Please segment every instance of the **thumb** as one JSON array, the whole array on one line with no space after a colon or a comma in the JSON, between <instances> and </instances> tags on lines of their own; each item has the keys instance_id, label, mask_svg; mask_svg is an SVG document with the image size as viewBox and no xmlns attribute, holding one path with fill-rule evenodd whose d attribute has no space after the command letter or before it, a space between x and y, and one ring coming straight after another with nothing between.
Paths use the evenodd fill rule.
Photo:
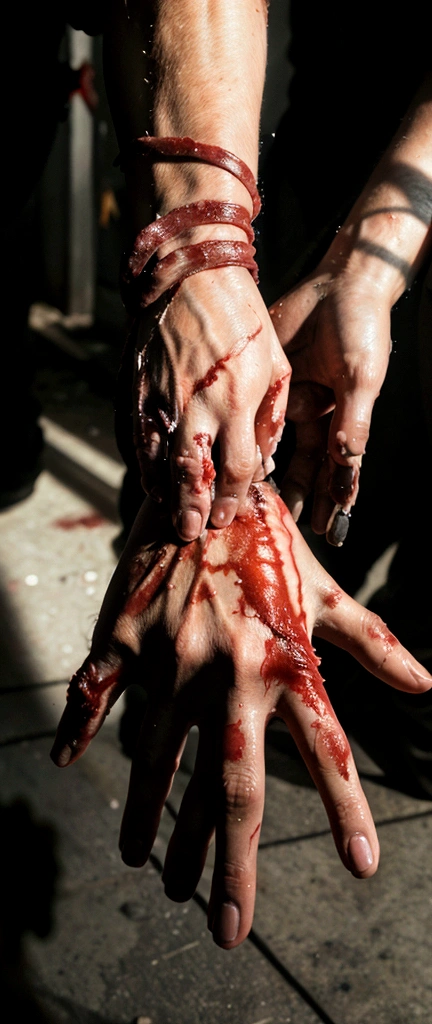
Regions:
<instances>
[{"instance_id":1,"label":"thumb","mask_svg":"<svg viewBox=\"0 0 432 1024\"><path fill-rule=\"evenodd\" d=\"M78 759L84 752L92 739L99 730L113 705L125 689L125 684L121 661L93 660L90 654L70 682L67 695L67 703L58 727L56 736L50 757L58 767L65 767Z\"/></svg>"}]
</instances>

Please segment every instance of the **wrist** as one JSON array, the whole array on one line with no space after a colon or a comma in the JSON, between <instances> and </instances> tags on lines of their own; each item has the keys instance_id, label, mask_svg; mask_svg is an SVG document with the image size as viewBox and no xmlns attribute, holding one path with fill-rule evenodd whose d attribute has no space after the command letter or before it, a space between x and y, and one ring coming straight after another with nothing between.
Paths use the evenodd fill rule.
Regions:
<instances>
[{"instance_id":1,"label":"wrist","mask_svg":"<svg viewBox=\"0 0 432 1024\"><path fill-rule=\"evenodd\" d=\"M403 209L401 199L387 198L383 200L371 202L365 208L354 210L335 238L320 266L333 276L341 276L363 288L379 293L392 306L410 285L422 261L425 251L431 240L431 230L407 208Z\"/></svg>"},{"instance_id":2,"label":"wrist","mask_svg":"<svg viewBox=\"0 0 432 1024\"><path fill-rule=\"evenodd\" d=\"M238 204L246 207L252 219L253 213L252 200L244 184L228 171L222 168L201 163L159 163L154 165L153 172L155 211L161 217L173 209L191 203L206 200L215 200Z\"/></svg>"},{"instance_id":3,"label":"wrist","mask_svg":"<svg viewBox=\"0 0 432 1024\"><path fill-rule=\"evenodd\" d=\"M136 240L140 249L147 246L151 232L153 253L163 242L178 238L178 244L190 244L210 240L240 240L245 233L250 244L254 240L251 222L258 214L261 204L254 174L245 162L235 154L219 146L203 143L186 136L146 136L136 139L123 158L130 175L128 184L133 193L135 216L139 207L140 196L149 192L143 185L148 182L149 171L153 174L153 194L156 194L153 224ZM212 181L214 188L222 188L225 197L208 197ZM224 234L219 230L221 224L233 229ZM140 182L140 175L145 175L146 179ZM164 252L168 252L174 247L170 245ZM232 201L242 198L243 203ZM162 181L162 188L156 185Z\"/></svg>"}]
</instances>

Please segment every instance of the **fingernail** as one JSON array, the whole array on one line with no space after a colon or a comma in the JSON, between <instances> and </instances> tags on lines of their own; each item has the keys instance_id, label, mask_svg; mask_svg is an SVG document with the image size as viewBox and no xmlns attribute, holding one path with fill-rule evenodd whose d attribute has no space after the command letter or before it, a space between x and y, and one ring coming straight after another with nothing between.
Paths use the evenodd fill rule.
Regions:
<instances>
[{"instance_id":1,"label":"fingernail","mask_svg":"<svg viewBox=\"0 0 432 1024\"><path fill-rule=\"evenodd\" d=\"M274 459L271 456L264 461L263 466L266 477L270 476L273 471L275 470L276 466Z\"/></svg>"},{"instance_id":2,"label":"fingernail","mask_svg":"<svg viewBox=\"0 0 432 1024\"><path fill-rule=\"evenodd\" d=\"M291 508L291 512L294 522L297 522L300 516L303 509L303 501L300 499L293 504Z\"/></svg>"},{"instance_id":3,"label":"fingernail","mask_svg":"<svg viewBox=\"0 0 432 1024\"><path fill-rule=\"evenodd\" d=\"M66 767L72 759L77 747L77 741L72 741L68 744L60 743L55 742L50 752L50 756L54 763L59 767Z\"/></svg>"},{"instance_id":4,"label":"fingernail","mask_svg":"<svg viewBox=\"0 0 432 1024\"><path fill-rule=\"evenodd\" d=\"M415 667L410 663L406 662L407 667L410 673L415 681L423 686L427 686L430 688L432 685L432 676L428 673L426 669L422 671Z\"/></svg>"},{"instance_id":5,"label":"fingernail","mask_svg":"<svg viewBox=\"0 0 432 1024\"><path fill-rule=\"evenodd\" d=\"M297 522L303 509L304 502L305 498L304 494L299 492L297 488L291 487L290 485L286 486L282 482L281 489L281 496L288 507L295 522Z\"/></svg>"},{"instance_id":6,"label":"fingernail","mask_svg":"<svg viewBox=\"0 0 432 1024\"><path fill-rule=\"evenodd\" d=\"M373 856L371 848L366 836L360 833L357 833L350 838L348 846L348 852L351 863L354 870L359 873L363 873L373 865Z\"/></svg>"},{"instance_id":7,"label":"fingernail","mask_svg":"<svg viewBox=\"0 0 432 1024\"><path fill-rule=\"evenodd\" d=\"M217 501L214 503L211 511L211 522L213 526L221 528L230 524L234 518L238 505L238 501L237 497L227 497L223 499L223 504L221 504Z\"/></svg>"},{"instance_id":8,"label":"fingernail","mask_svg":"<svg viewBox=\"0 0 432 1024\"><path fill-rule=\"evenodd\" d=\"M141 867L145 863L146 855L144 844L140 840L137 839L125 842L121 850L122 859L128 866L135 867Z\"/></svg>"},{"instance_id":9,"label":"fingernail","mask_svg":"<svg viewBox=\"0 0 432 1024\"><path fill-rule=\"evenodd\" d=\"M349 528L350 513L346 512L342 509L338 509L331 520L326 532L327 542L333 546L341 547L346 539Z\"/></svg>"},{"instance_id":10,"label":"fingernail","mask_svg":"<svg viewBox=\"0 0 432 1024\"><path fill-rule=\"evenodd\" d=\"M197 510L189 509L179 513L177 517L177 527L183 538L187 540L193 540L200 536L203 528L202 523L202 518L200 514Z\"/></svg>"},{"instance_id":11,"label":"fingernail","mask_svg":"<svg viewBox=\"0 0 432 1024\"><path fill-rule=\"evenodd\" d=\"M240 916L238 907L233 902L226 902L221 905L220 909L216 912L213 927L213 937L215 941L224 944L234 941L238 933L240 921Z\"/></svg>"}]
</instances>

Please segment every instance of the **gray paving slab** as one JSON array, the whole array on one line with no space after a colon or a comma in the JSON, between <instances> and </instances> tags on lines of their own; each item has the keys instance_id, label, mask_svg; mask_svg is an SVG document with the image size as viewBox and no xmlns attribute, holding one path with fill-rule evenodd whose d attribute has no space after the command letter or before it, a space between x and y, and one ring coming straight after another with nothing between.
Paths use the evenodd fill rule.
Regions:
<instances>
[{"instance_id":1,"label":"gray paving slab","mask_svg":"<svg viewBox=\"0 0 432 1024\"><path fill-rule=\"evenodd\" d=\"M329 831L327 819L317 792L293 754L289 740L285 749L280 736L276 756L267 742L269 771L266 782L266 802L258 860L258 885L254 932L303 986L336 1024L429 1024L432 1017L432 979L430 926L432 918L432 802L419 800L380 785L381 774L360 747L354 747L359 769L372 777L362 781L378 828L382 852L380 869L374 879L360 883L341 866ZM207 898L211 883L212 849L198 890ZM169 798L174 811L180 803L185 778L179 777ZM185 759L186 767L193 769L193 742ZM166 839L171 826L165 819L160 828Z\"/></svg>"},{"instance_id":2,"label":"gray paving slab","mask_svg":"<svg viewBox=\"0 0 432 1024\"><path fill-rule=\"evenodd\" d=\"M2 640L2 652L9 669L1 673L0 686L10 686L13 680L36 682L58 680L70 676L88 652L89 642L102 599L116 562L110 543L118 532L118 526L104 518L94 508L45 471L38 479L32 498L0 513L0 528L1 604L6 614L8 629Z\"/></svg>"},{"instance_id":3,"label":"gray paving slab","mask_svg":"<svg viewBox=\"0 0 432 1024\"><path fill-rule=\"evenodd\" d=\"M281 842L328 829L328 820L317 792L301 759L293 756L293 746L285 730L276 733L277 747L274 746L275 736L271 733L267 735L266 750L266 767L267 775L265 812L261 834L260 846L266 843ZM369 802L374 819L378 823L428 812L432 810L432 801L418 799L387 787L383 783L383 775L373 762L353 740L352 747L363 788Z\"/></svg>"},{"instance_id":4,"label":"gray paving slab","mask_svg":"<svg viewBox=\"0 0 432 1024\"><path fill-rule=\"evenodd\" d=\"M153 1024L226 1024L283 1024L314 1024L321 1019L250 942L229 954L218 949L210 939L203 910L193 900L185 906L174 905L165 898L158 872L150 865L138 873L123 866L117 850L118 831L130 764L118 751L114 730L109 726L79 763L63 773L48 762L48 740L19 743L1 749L0 799L4 805L19 797L27 801L36 820L49 822L57 833L57 854L62 872L54 909L55 929L45 940L29 939L27 949L38 991L57 1024L125 1024L140 1015ZM167 814L155 852L163 858L164 837L172 825Z\"/></svg>"},{"instance_id":5,"label":"gray paving slab","mask_svg":"<svg viewBox=\"0 0 432 1024\"><path fill-rule=\"evenodd\" d=\"M338 862L330 836L262 849L259 854L259 878L255 926L282 961L321 1003L336 1024L430 1024L432 1013L432 861L431 857L432 817L389 824L379 830L382 853L380 870L373 879L362 881L354 880Z\"/></svg>"}]
</instances>

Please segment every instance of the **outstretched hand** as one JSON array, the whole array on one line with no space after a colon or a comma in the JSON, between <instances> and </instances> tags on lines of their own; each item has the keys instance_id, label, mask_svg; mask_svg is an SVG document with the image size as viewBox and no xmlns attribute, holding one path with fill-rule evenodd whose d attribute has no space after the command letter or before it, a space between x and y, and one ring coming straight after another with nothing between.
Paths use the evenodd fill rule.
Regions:
<instances>
[{"instance_id":1,"label":"outstretched hand","mask_svg":"<svg viewBox=\"0 0 432 1024\"><path fill-rule=\"evenodd\" d=\"M264 802L264 734L267 723L276 715L286 721L323 799L341 861L358 878L374 874L380 857L377 836L348 743L329 702L310 640L312 632L347 650L380 679L406 692L423 692L431 686L432 678L398 642L380 619L342 592L314 558L284 505L268 484L252 485L243 513L223 531L209 530L188 546L178 543L168 513L148 499L144 504L104 601L88 658L72 681L52 753L55 763L62 767L78 759L97 732L114 702L130 683L139 683L147 690L148 703L133 764L120 841L123 860L131 866L143 866L152 848L162 810L190 727L196 723L200 733L196 765L181 806L165 860L164 879L167 895L179 902L190 898L198 885L212 833L216 830L216 857L208 920L216 943L230 949L244 940L252 924L255 893L256 859Z\"/></svg>"}]
</instances>

